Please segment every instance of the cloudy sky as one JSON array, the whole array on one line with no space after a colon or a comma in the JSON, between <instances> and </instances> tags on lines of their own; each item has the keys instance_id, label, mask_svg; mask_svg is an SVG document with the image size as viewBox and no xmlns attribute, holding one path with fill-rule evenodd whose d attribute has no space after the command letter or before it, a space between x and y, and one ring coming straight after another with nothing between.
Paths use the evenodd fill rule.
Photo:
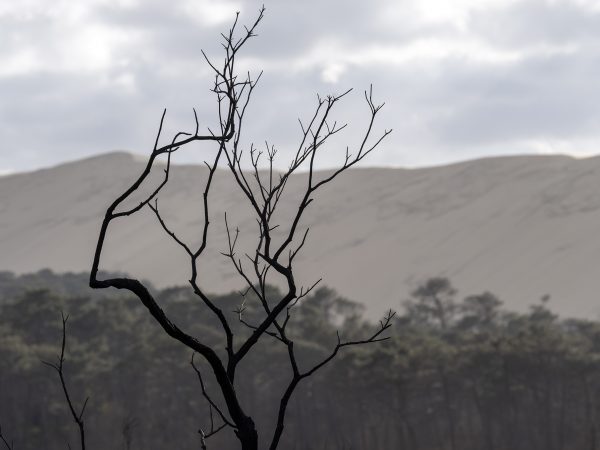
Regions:
<instances>
[{"instance_id":1,"label":"cloudy sky","mask_svg":"<svg viewBox=\"0 0 600 450\"><path fill-rule=\"evenodd\" d=\"M394 128L393 134L365 164L379 166L424 166L492 155L523 153L566 153L582 157L600 152L600 1L594 0L278 0L265 0L266 16L254 39L238 62L240 70L265 71L246 122L248 143L269 141L279 149L280 165L284 166L299 137L298 118L310 115L318 94L339 93L351 87L355 89L338 111L340 120L351 122L347 130L320 157L321 168L335 164L346 143L352 146L363 129L368 115L360 93L372 83L376 100L386 102L377 129ZM203 0L0 0L0 173L28 170L114 150L148 153L163 107L167 107L167 131L193 129L192 106L198 109L203 124L215 123L215 105L209 92L211 77L199 50L220 59L219 33L228 29L236 10L241 11L241 22L252 22L261 3L253 1ZM201 147L182 155L184 161L203 161Z\"/></svg>"}]
</instances>

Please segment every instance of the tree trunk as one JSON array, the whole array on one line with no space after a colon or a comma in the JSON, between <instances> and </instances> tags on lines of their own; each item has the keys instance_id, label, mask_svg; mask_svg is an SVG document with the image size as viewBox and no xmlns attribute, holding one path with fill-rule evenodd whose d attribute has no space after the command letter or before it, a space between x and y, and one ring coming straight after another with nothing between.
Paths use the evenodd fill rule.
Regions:
<instances>
[{"instance_id":1,"label":"tree trunk","mask_svg":"<svg viewBox=\"0 0 600 450\"><path fill-rule=\"evenodd\" d=\"M247 417L242 423L238 424L238 430L235 432L241 444L241 450L258 450L258 434L256 430L255 424L251 418Z\"/></svg>"}]
</instances>

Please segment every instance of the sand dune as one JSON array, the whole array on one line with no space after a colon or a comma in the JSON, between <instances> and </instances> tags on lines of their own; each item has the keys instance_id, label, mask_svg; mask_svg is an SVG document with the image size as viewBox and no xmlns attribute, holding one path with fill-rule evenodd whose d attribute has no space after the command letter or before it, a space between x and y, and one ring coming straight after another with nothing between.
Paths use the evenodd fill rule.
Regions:
<instances>
[{"instance_id":1,"label":"sand dune","mask_svg":"<svg viewBox=\"0 0 600 450\"><path fill-rule=\"evenodd\" d=\"M518 156L477 160L440 167L417 169L352 169L321 192L310 206L302 226L311 228L303 259L298 262L299 281L307 285L319 278L345 296L364 303L373 318L389 307L397 308L413 287L429 276L442 275L450 277L463 295L491 289L511 308L522 310L545 294L550 294L552 307L563 314L598 318L600 307L600 158L574 159L564 156ZM108 203L127 186L142 169L142 160L126 153L113 153L34 172L0 177L0 269L26 272L48 267L60 272L88 270L101 217ZM164 234L151 212L115 222L110 230L102 269L123 271L152 280L159 286L186 283L190 273L183 251ZM218 252L227 249L223 218L225 210L232 225L240 228L240 254L252 247L256 233L256 222L227 171L221 171L216 178L211 198L210 248L201 265L201 281L207 290L222 292L242 286L229 262ZM168 188L160 196L159 205L171 227L191 242L198 242L202 221L201 198L205 170L197 166L176 166ZM301 174L292 179L280 215L282 226L291 215L306 178Z\"/></svg>"}]
</instances>

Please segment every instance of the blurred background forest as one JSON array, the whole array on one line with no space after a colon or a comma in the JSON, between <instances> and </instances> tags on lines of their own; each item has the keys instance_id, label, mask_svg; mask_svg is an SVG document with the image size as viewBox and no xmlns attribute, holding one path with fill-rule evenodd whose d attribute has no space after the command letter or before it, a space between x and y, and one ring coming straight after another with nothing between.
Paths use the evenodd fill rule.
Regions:
<instances>
[{"instance_id":1,"label":"blurred background forest","mask_svg":"<svg viewBox=\"0 0 600 450\"><path fill-rule=\"evenodd\" d=\"M444 278L432 278L421 285L405 303L394 324L390 341L346 350L324 370L306 381L292 401L281 448L291 449L556 450L598 449L598 403L600 399L600 321L559 318L551 312L548 297L534 302L527 314L504 311L501 301L489 292L461 297ZM87 395L90 399L85 414L89 448L101 449L200 449L199 428L210 428L209 410L190 362L191 354L165 336L136 299L117 291L89 291L86 274L56 274L46 269L34 274L17 276L9 272L0 272L0 423L4 434L19 449L62 449L77 442L76 429L69 414L56 374L40 360L55 361L60 349L62 327L60 311L69 314L65 371L72 398L80 406ZM337 329L344 338L363 337L374 325L362 319L362 307L322 287L299 306L288 329L298 340L298 351L302 364L321 359L335 346ZM270 336L264 336L239 375L244 403L257 419L259 430L272 430L277 402L290 376L285 346ZM155 290L164 309L183 329L224 351L219 329L187 287ZM234 449L238 443L227 429L208 440L208 449ZM217 302L234 317L240 302L238 293L218 297ZM252 323L256 311L250 298L243 318ZM209 369L201 366L209 391L216 393ZM247 329L240 327L236 332L243 336Z\"/></svg>"}]
</instances>

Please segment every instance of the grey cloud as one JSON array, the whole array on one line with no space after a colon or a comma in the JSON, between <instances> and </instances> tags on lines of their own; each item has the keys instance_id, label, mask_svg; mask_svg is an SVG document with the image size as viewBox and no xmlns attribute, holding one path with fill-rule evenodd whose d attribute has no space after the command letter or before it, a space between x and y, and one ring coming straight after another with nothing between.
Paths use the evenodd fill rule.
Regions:
<instances>
[{"instance_id":1,"label":"grey cloud","mask_svg":"<svg viewBox=\"0 0 600 450\"><path fill-rule=\"evenodd\" d=\"M361 91L373 83L377 100L386 102L377 131L394 127L394 133L368 164L421 165L487 155L491 153L523 151L522 140L539 137L573 139L583 136L596 136L600 109L594 102L600 58L599 50L585 44L598 36L597 17L573 6L545 6L535 0L530 0L490 13L473 14L468 25L471 33L495 47L519 50L530 44L561 42L566 39L583 45L579 50L568 54L531 55L513 64L478 63L449 58L441 61L349 66L335 85L323 82L319 66L296 74L284 68L267 70L251 106L245 139L260 144L266 139L280 147L283 167L297 144L299 129L296 118L308 116L314 108L315 93L336 93L355 86L356 92L341 105L337 116L351 125L319 158L321 166L335 165L346 144L355 142L363 131L366 117ZM0 168L21 170L115 149L145 152L152 143L163 106L169 109L165 134L193 127L191 107L197 107L202 124L215 126L215 103L209 92L211 79L202 69L201 48L218 57L218 36L224 26L204 27L157 0L152 0L131 11L106 6L96 11L95 20L121 30L130 30L143 36L139 45L118 49L118 56L127 60L127 64L116 66L101 74L68 74L40 72L11 78L0 78L0 134L2 141ZM368 44L404 44L419 37L453 37L459 32L450 25L423 25L411 19L411 1L396 2L393 7L399 9L398 22L383 26L378 19L382 7L392 4L389 0L366 2L270 1L258 37L248 46L246 55L266 62L299 59L325 39L333 37L349 49ZM26 23L4 22L0 24L11 35L20 33L27 43L50 39L57 25L40 18ZM256 15L257 4L248 0L242 2L242 23L246 23ZM124 89L115 81L124 74L132 78L131 89ZM182 160L202 161L202 152L189 152ZM18 44L0 41L0 52Z\"/></svg>"},{"instance_id":2,"label":"grey cloud","mask_svg":"<svg viewBox=\"0 0 600 450\"><path fill-rule=\"evenodd\" d=\"M586 62L587 56L574 54L534 58L502 70L469 71L460 66L446 70L446 92L460 92L461 96L453 95L451 101L455 102L455 109L451 115L432 119L432 127L438 131L440 144L446 143L454 146L474 144L482 145L501 142L509 144L513 141L529 138L550 138L573 139L597 133L597 125L600 120L600 106L597 101L597 89L595 76L600 68L600 59L596 58L596 64ZM443 99L441 95L435 98Z\"/></svg>"},{"instance_id":3,"label":"grey cloud","mask_svg":"<svg viewBox=\"0 0 600 450\"><path fill-rule=\"evenodd\" d=\"M540 0L529 0L517 2L503 9L492 11L481 11L471 15L469 25L476 34L487 39L494 44L506 46L523 46L539 44L578 44L600 40L600 11L595 12L581 5L571 2L560 1L552 2Z\"/></svg>"},{"instance_id":4,"label":"grey cloud","mask_svg":"<svg viewBox=\"0 0 600 450\"><path fill-rule=\"evenodd\" d=\"M130 102L108 89L101 89L90 87L93 81L84 77L69 77L43 74L0 81L0 89L3 93L0 109L0 133L4 145L2 151L4 164L8 159L15 169L22 170L32 166L49 165L61 160L75 158L113 148L116 142L131 143L127 137L130 124L119 114L129 109Z\"/></svg>"},{"instance_id":5,"label":"grey cloud","mask_svg":"<svg viewBox=\"0 0 600 450\"><path fill-rule=\"evenodd\" d=\"M256 43L248 46L246 55L264 58L287 58L301 55L308 49L327 39L334 39L350 46L374 42L383 43L406 41L430 33L452 33L448 27L438 25L423 27L416 22L410 11L411 1L404 0L391 3L387 0L374 0L370 2L337 0L325 2L310 0L299 2L292 0L271 1L266 2L267 14L258 31L259 37ZM115 6L106 6L98 10L98 16L104 22L124 27L147 32L150 40L147 45L158 55L165 57L198 57L200 47L218 53L220 40L219 33L225 31L223 25L212 27L201 27L190 18L173 9L166 9L163 2L152 0L133 8L126 9ZM250 0L243 0L241 11L240 24L252 22L258 13L258 4ZM378 20L381 7L392 4L399 14L398 21L384 26Z\"/></svg>"}]
</instances>

